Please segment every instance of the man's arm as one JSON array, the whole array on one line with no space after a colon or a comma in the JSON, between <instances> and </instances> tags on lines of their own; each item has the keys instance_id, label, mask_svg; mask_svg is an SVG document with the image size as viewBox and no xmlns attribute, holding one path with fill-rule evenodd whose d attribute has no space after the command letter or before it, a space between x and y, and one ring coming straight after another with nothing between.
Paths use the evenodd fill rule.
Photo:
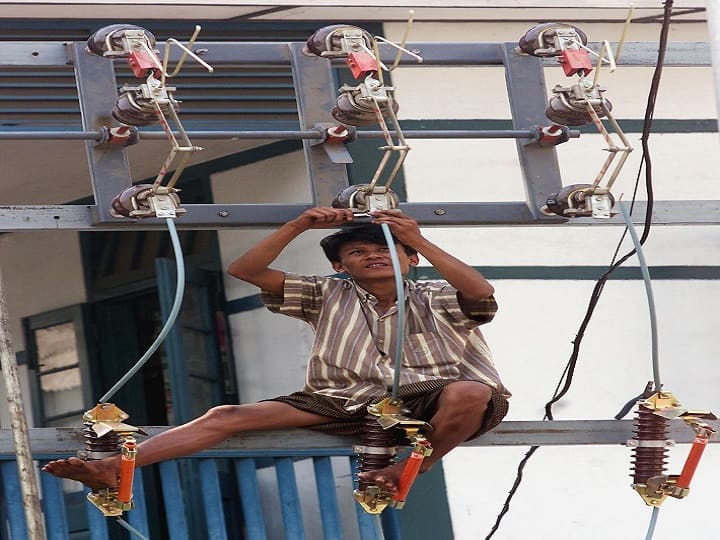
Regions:
<instances>
[{"instance_id":1,"label":"man's arm","mask_svg":"<svg viewBox=\"0 0 720 540\"><path fill-rule=\"evenodd\" d=\"M416 220L396 210L390 210L372 213L375 223L387 223L395 236L403 243L417 250L419 254L426 258L448 283L459 291L461 299L469 304L489 298L494 292L493 286L487 281L483 275L465 263L445 251L422 236Z\"/></svg>"},{"instance_id":2,"label":"man's arm","mask_svg":"<svg viewBox=\"0 0 720 540\"><path fill-rule=\"evenodd\" d=\"M252 284L275 295L282 296L284 285L285 273L268 267L280 254L290 242L306 230L336 226L352 220L353 216L351 210L322 207L316 207L304 212L297 218L285 224L255 245L229 265L228 270L229 274Z\"/></svg>"}]
</instances>

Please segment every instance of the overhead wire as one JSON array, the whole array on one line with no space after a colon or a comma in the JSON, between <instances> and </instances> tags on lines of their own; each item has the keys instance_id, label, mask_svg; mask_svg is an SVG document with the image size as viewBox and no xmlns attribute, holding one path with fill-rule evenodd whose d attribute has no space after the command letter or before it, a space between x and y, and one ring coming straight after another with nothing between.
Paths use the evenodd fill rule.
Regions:
<instances>
[{"instance_id":1,"label":"overhead wire","mask_svg":"<svg viewBox=\"0 0 720 540\"><path fill-rule=\"evenodd\" d=\"M659 39L657 59L647 98L641 139L642 153L631 204L631 212L634 205L641 174L644 169L647 200L643 230L638 242L640 246L645 243L651 230L652 214L654 203L654 192L652 182L652 164L648 140L650 136L658 92L667 45L673 0L665 0L663 18ZM632 249L616 261L617 254L628 231L627 226L617 245L608 269L597 281L594 287L584 316L573 343L573 348L569 359L559 380L552 398L546 404L543 420L554 420L552 406L565 396L570 389L577 364L581 343L606 283L613 272L637 252L636 248ZM502 520L509 511L511 501L522 482L524 469L531 458L539 448L538 444L530 447L519 463L516 472L516 477L501 510L485 540L489 540L498 530Z\"/></svg>"},{"instance_id":2,"label":"overhead wire","mask_svg":"<svg viewBox=\"0 0 720 540\"><path fill-rule=\"evenodd\" d=\"M651 332L651 340L652 344L651 349L653 380L656 391L660 391L662 385L660 377L658 347L657 322L654 298L648 266L645 259L642 247L627 209L621 203L619 207L626 224L637 253L645 286L650 318ZM651 540L653 535L659 511L659 507L654 507L646 536L646 540Z\"/></svg>"},{"instance_id":3,"label":"overhead wire","mask_svg":"<svg viewBox=\"0 0 720 540\"><path fill-rule=\"evenodd\" d=\"M402 354L404 338L405 318L405 309L403 277L396 246L390 228L386 223L382 223L381 226L389 251L394 272L397 300L397 332L394 347L394 370L393 377L392 398L396 401L399 397L400 378L402 367Z\"/></svg>"},{"instance_id":4,"label":"overhead wire","mask_svg":"<svg viewBox=\"0 0 720 540\"><path fill-rule=\"evenodd\" d=\"M172 328L176 320L180 310L184 294L185 280L185 269L181 245L176 227L173 218L167 218L166 220L172 243L177 271L175 296L171 310L160 332L148 349L132 368L125 373L115 384L115 385L102 396L98 402L102 403L106 402L139 371L160 346L167 336Z\"/></svg>"}]
</instances>

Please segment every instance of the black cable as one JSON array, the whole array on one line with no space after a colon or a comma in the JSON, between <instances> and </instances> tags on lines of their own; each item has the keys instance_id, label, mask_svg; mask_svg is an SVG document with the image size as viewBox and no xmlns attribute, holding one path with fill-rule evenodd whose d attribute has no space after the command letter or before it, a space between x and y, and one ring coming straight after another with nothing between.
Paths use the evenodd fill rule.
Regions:
<instances>
[{"instance_id":1,"label":"black cable","mask_svg":"<svg viewBox=\"0 0 720 540\"><path fill-rule=\"evenodd\" d=\"M657 60L648 95L641 139L642 151L631 208L634 204L641 171L645 169L645 186L647 194L647 204L643 230L639 244L644 244L650 234L654 197L654 192L652 184L652 166L648 141L651 131L657 96L667 45L673 0L665 0L664 5L664 15L659 40ZM614 261L628 228L626 228L619 242L609 268L598 280L593 289L586 312L573 342L573 350L551 400L546 403L544 420L553 421L552 406L566 395L570 388L579 356L580 345L605 285L612 273L637 252L634 248L618 260ZM494 525L485 540L489 540L498 529L503 518L509 510L511 501L522 481L524 468L529 460L540 447L532 445L519 464L514 482Z\"/></svg>"}]
</instances>

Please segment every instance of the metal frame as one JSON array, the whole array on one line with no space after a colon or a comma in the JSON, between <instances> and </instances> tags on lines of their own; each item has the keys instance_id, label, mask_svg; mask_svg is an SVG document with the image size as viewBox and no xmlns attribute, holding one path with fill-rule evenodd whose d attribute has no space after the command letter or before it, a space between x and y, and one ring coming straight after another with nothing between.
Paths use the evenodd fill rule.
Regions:
<instances>
[{"instance_id":1,"label":"metal frame","mask_svg":"<svg viewBox=\"0 0 720 540\"><path fill-rule=\"evenodd\" d=\"M463 447L508 446L521 446L538 445L542 446L593 445L623 445L633 437L634 420L557 420L553 421L504 421L496 428L474 440L463 443ZM249 456L299 456L354 455L353 446L356 442L354 438L330 435L303 429L290 429L250 432L236 435L214 447L197 453L193 456L207 458ZM74 455L84 447L84 437L82 428L29 428L33 459L57 459L64 456ZM683 422L679 420L668 423L668 437L678 444L691 444L696 434ZM0 429L0 460L13 458L15 453L10 429ZM151 437L171 428L150 426L141 428ZM709 421L711 426L720 431L720 421ZM709 442L716 445L720 440L715 439Z\"/></svg>"},{"instance_id":2,"label":"metal frame","mask_svg":"<svg viewBox=\"0 0 720 540\"><path fill-rule=\"evenodd\" d=\"M504 66L514 130L505 132L457 131L417 133L422 137L499 137L516 138L527 201L496 202L404 203L401 209L417 218L422 225L452 226L459 225L539 225L565 223L576 225L597 224L601 221L582 218L569 221L559 216L545 216L538 211L549 194L561 190L562 184L554 147L542 147L535 140L536 126L549 124L544 115L547 93L542 72L548 60L515 54L515 43L409 43L408 48L419 51L424 60L422 66ZM0 230L65 229L79 230L136 228L149 229L164 227L164 221L151 218L140 220L114 218L108 213L112 199L132 184L125 148L103 148L96 144L100 128L111 125L110 112L118 92L112 61L86 53L85 43L4 42L0 55L0 67L54 67L72 65L75 71L83 125L82 131L74 133L0 133L0 139L69 138L84 140L95 205L38 205L0 206ZM176 221L178 228L228 228L277 226L295 217L304 209L317 204L328 204L334 195L349 183L345 165L332 162L317 140L321 133L313 126L331 120L329 112L336 97L331 64L328 60L303 54L301 43L237 43L205 42L196 46L206 50L204 57L211 65L279 65L292 67L300 124L300 131L257 132L257 138L301 138L312 187L312 202L305 204L226 204L184 205L188 213ZM720 224L720 205L718 201L656 201L654 224ZM705 43L672 44L666 56L668 65L710 65L709 51ZM655 44L627 43L624 50L624 65L653 65ZM200 138L222 138L235 132L197 132ZM380 50L384 61L390 62L396 52L384 44ZM376 137L380 133L359 131L359 137ZM414 60L404 59L401 64L408 67L415 65ZM143 132L142 138L155 138L162 135ZM254 131L240 132L242 137L253 138ZM622 220L610 219L601 224L621 224ZM635 216L643 216L643 204L639 204Z\"/></svg>"}]
</instances>

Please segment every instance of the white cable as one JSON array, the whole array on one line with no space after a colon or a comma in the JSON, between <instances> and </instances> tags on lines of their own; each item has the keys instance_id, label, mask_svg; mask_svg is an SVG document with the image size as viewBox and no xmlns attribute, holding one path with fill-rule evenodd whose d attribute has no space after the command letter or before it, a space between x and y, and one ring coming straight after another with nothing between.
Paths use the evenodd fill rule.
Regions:
<instances>
[{"instance_id":1,"label":"white cable","mask_svg":"<svg viewBox=\"0 0 720 540\"><path fill-rule=\"evenodd\" d=\"M184 293L185 279L185 270L181 245L173 218L167 218L167 223L173 246L177 270L177 281L176 292L173 305L166 321L158 336L145 353L136 363L105 395L100 398L99 403L107 402L124 384L138 372L160 346L172 328L180 310Z\"/></svg>"},{"instance_id":2,"label":"white cable","mask_svg":"<svg viewBox=\"0 0 720 540\"><path fill-rule=\"evenodd\" d=\"M394 374L393 380L392 399L397 400L399 396L400 377L402 366L402 355L404 338L405 318L405 311L404 290L403 277L396 246L389 227L386 223L382 223L381 227L385 237L389 250L393 267L396 287L397 301L397 337L395 341Z\"/></svg>"}]
</instances>

